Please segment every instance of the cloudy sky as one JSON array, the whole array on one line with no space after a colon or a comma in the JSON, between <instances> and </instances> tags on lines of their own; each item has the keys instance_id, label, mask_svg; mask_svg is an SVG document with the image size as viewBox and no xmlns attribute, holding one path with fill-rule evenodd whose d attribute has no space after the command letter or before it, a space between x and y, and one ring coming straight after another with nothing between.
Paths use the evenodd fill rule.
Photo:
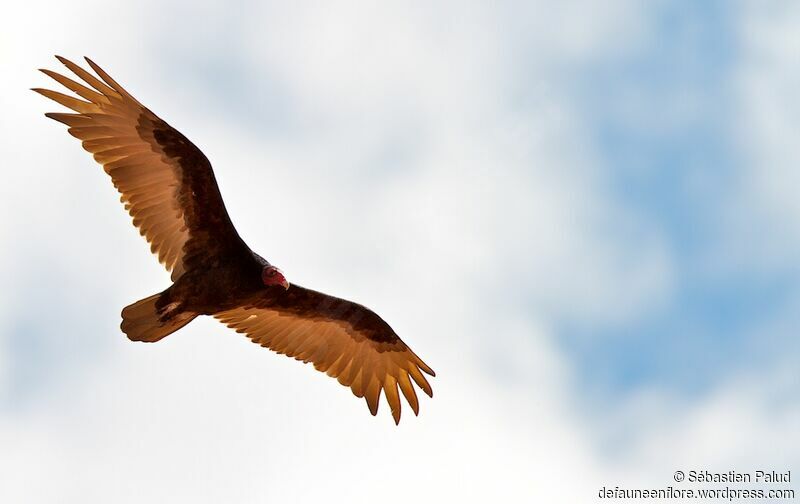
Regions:
<instances>
[{"instance_id":1,"label":"cloudy sky","mask_svg":"<svg viewBox=\"0 0 800 504\"><path fill-rule=\"evenodd\" d=\"M0 19L2 182L0 192L0 502L434 502L594 502L601 487L702 488L673 482L675 470L800 471L800 380L798 376L800 309L800 142L800 6L795 2L380 2L131 2L111 7L107 1L19 3ZM107 177L61 126L41 116L58 108L27 89L51 84L36 68L60 69L53 55L92 57L146 105L193 140L211 159L232 218L249 245L285 271L289 280L371 305L437 372L433 398L395 427L385 406L376 418L348 390L309 367L258 348L212 319L200 319L156 345L131 344L118 330L121 307L168 287L168 277L130 224Z\"/></svg>"}]
</instances>

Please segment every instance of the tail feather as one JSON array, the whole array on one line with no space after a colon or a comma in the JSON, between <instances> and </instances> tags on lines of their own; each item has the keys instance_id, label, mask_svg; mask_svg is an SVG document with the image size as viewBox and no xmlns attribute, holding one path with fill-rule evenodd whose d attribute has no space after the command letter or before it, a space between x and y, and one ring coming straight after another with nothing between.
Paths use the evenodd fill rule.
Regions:
<instances>
[{"instance_id":1,"label":"tail feather","mask_svg":"<svg viewBox=\"0 0 800 504\"><path fill-rule=\"evenodd\" d=\"M155 342L176 331L187 324L196 317L195 313L179 311L172 313L167 306L159 310L156 304L162 294L156 294L129 305L122 310L122 318L121 329L131 341Z\"/></svg>"}]
</instances>

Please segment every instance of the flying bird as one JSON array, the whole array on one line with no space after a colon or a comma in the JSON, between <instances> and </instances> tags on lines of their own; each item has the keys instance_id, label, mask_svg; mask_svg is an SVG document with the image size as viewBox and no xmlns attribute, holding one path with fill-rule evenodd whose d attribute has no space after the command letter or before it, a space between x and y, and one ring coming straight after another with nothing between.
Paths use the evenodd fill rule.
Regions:
<instances>
[{"instance_id":1,"label":"flying bird","mask_svg":"<svg viewBox=\"0 0 800 504\"><path fill-rule=\"evenodd\" d=\"M282 271L251 250L241 238L228 215L211 166L205 155L187 138L145 107L89 58L85 59L97 76L63 57L56 56L82 83L47 69L40 70L78 96L37 88L37 92L70 109L75 113L46 113L47 117L68 125L68 132L79 140L110 177L134 223L171 276L172 286L123 308L121 329L132 341L157 342L202 315L210 315L260 345L313 366L351 389L354 395L364 398L372 415L376 415L382 392L397 424L402 411L398 388L416 415L420 405L412 382L432 398L432 390L423 373L434 377L436 373L413 352L381 317L362 305L289 283Z\"/></svg>"}]
</instances>

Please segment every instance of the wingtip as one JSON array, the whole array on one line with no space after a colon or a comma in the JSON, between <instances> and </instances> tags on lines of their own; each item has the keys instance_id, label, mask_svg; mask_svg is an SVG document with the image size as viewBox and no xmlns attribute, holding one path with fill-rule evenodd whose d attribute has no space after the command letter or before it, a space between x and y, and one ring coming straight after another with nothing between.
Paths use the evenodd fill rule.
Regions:
<instances>
[{"instance_id":1,"label":"wingtip","mask_svg":"<svg viewBox=\"0 0 800 504\"><path fill-rule=\"evenodd\" d=\"M61 123L66 124L69 126L64 120L59 118L61 116L67 115L62 113L60 114L58 113L48 112L44 114L44 116L50 119L57 121Z\"/></svg>"},{"instance_id":2,"label":"wingtip","mask_svg":"<svg viewBox=\"0 0 800 504\"><path fill-rule=\"evenodd\" d=\"M367 401L368 408L372 416L376 416L378 412L378 400L377 402L376 400L374 404L370 402L365 393L364 399L365 397L366 403Z\"/></svg>"},{"instance_id":3,"label":"wingtip","mask_svg":"<svg viewBox=\"0 0 800 504\"><path fill-rule=\"evenodd\" d=\"M406 400L411 407L412 410L415 416L419 416L419 404L418 400L415 395L414 395L410 401L408 396L406 396ZM413 392L413 387L412 390Z\"/></svg>"},{"instance_id":4,"label":"wingtip","mask_svg":"<svg viewBox=\"0 0 800 504\"><path fill-rule=\"evenodd\" d=\"M432 368L430 367L424 362L421 359L417 358L419 368L425 373L432 377L435 377L436 375Z\"/></svg>"},{"instance_id":5,"label":"wingtip","mask_svg":"<svg viewBox=\"0 0 800 504\"><path fill-rule=\"evenodd\" d=\"M413 354L414 359L418 367L424 372L430 376L435 377L436 375L432 368L429 366L421 359L415 354Z\"/></svg>"},{"instance_id":6,"label":"wingtip","mask_svg":"<svg viewBox=\"0 0 800 504\"><path fill-rule=\"evenodd\" d=\"M399 425L400 420L401 416L401 409L400 404L399 397L395 398L396 402L393 406L392 402L395 402L395 401L390 401L387 396L387 401L389 404L391 410L391 414L395 423L395 425Z\"/></svg>"}]
</instances>

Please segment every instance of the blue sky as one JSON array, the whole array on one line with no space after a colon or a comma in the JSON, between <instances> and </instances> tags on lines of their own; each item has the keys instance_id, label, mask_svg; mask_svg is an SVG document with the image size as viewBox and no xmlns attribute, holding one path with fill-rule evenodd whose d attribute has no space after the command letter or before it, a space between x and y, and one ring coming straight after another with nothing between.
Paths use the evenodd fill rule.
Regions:
<instances>
[{"instance_id":1,"label":"blue sky","mask_svg":"<svg viewBox=\"0 0 800 504\"><path fill-rule=\"evenodd\" d=\"M743 341L750 329L770 317L793 283L760 278L750 270L738 269L716 279L703 272L707 257L720 252L720 239L715 229L740 166L735 133L729 127L737 112L731 84L737 53L734 15L728 4L719 2L679 2L660 6L644 43L617 56L582 68L574 79L574 92L585 115L615 199L659 232L673 256L676 280L670 299L646 317L631 324L606 328L565 329L567 347L584 365L585 381L619 392L658 381L687 394L701 393L718 380L724 380L729 369L749 351Z\"/></svg>"},{"instance_id":2,"label":"blue sky","mask_svg":"<svg viewBox=\"0 0 800 504\"><path fill-rule=\"evenodd\" d=\"M616 57L585 68L575 80L576 91L616 200L659 232L670 250L675 270L675 285L667 301L646 317L621 327L566 329L566 347L583 364L585 384L595 384L612 394L655 383L676 389L678 393L701 396L747 363L753 352L751 338L772 319L779 317L798 290L795 269L766 271L756 263L727 268L723 273L707 271L708 261L725 252L724 236L719 230L743 169L743 153L735 126L742 118L737 101L735 82L741 42L737 38L737 14L726 2L680 2L662 6L644 44ZM778 352L796 348L794 334L788 332L766 336Z\"/></svg>"},{"instance_id":3,"label":"blue sky","mask_svg":"<svg viewBox=\"0 0 800 504\"><path fill-rule=\"evenodd\" d=\"M590 498L602 484L665 486L676 467L791 469L800 453L796 326L800 208L794 198L800 104L791 91L800 78L793 52L800 11L790 3L592 2L412 5L404 3L315 5L244 2L237 9L173 2L120 7L125 23L112 22L98 2L86 0L76 7L50 6L46 15L20 6L13 25L3 26L0 55L10 77L2 85L7 120L0 131L16 141L0 146L8 167L0 220L1 258L0 329L0 421L0 469L16 476L0 497L35 502L62 500L137 502L169 495L176 501L311 500L335 485L353 502L366 502L392 484L386 502L405 502L421 494L470 500L573 502ZM254 249L282 268L292 280L375 307L437 371L434 400L423 402L419 418L405 414L399 430L308 368L254 347L210 320L199 320L158 345L134 345L118 332L120 308L166 286L167 278L128 221L103 173L66 133L40 116L53 107L26 89L46 83L36 67L58 68L51 54L90 55L141 101L193 140L211 159L236 227ZM66 466L47 488L30 487L40 473ZM357 485L350 469L364 460L381 460L362 471Z\"/></svg>"}]
</instances>

